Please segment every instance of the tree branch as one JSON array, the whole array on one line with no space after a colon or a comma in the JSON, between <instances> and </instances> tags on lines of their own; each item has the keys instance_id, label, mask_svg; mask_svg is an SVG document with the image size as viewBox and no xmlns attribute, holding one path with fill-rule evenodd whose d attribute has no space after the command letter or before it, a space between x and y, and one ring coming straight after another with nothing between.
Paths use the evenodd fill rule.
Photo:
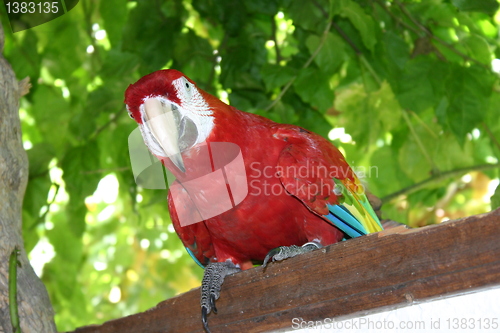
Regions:
<instances>
[{"instance_id":1,"label":"tree branch","mask_svg":"<svg viewBox=\"0 0 500 333\"><path fill-rule=\"evenodd\" d=\"M274 42L274 46L276 55L276 64L278 64L279 65L282 59L281 54L279 47L277 38L276 34L277 32L276 21L274 16L271 16L271 24L272 32L271 37Z\"/></svg>"},{"instance_id":2,"label":"tree branch","mask_svg":"<svg viewBox=\"0 0 500 333\"><path fill-rule=\"evenodd\" d=\"M469 172L476 171L480 171L489 170L497 168L500 168L500 163L496 164L485 164L462 168L457 169L443 172L430 177L427 179L397 191L382 198L382 205L386 203L401 195L408 195L426 187L427 185L447 179L465 174Z\"/></svg>"},{"instance_id":3,"label":"tree branch","mask_svg":"<svg viewBox=\"0 0 500 333\"><path fill-rule=\"evenodd\" d=\"M110 125L118 120L120 115L126 111L126 108L124 107L123 106L120 110L114 113L110 114L110 119L104 124L100 127L96 129L92 135L90 136L89 140L93 140L96 139L99 134Z\"/></svg>"},{"instance_id":4,"label":"tree branch","mask_svg":"<svg viewBox=\"0 0 500 333\"><path fill-rule=\"evenodd\" d=\"M382 84L382 81L377 74L371 65L362 53L358 54L358 57L362 65L364 65L368 70L368 71L372 76L377 83L380 88Z\"/></svg>"},{"instance_id":5,"label":"tree branch","mask_svg":"<svg viewBox=\"0 0 500 333\"><path fill-rule=\"evenodd\" d=\"M22 231L22 202L28 179L28 162L27 155L22 145L21 134L21 126L19 116L19 98L22 93L19 89L19 85L14 72L9 64L2 55L4 42L3 27L0 21L0 140L1 144L0 155L0 307L0 332L13 332L9 310L9 295L8 286L17 286L18 321L23 332L41 332L46 333L57 332L53 319L53 310L45 287L32 268L23 244ZM9 259L14 249L16 253L16 258L22 265L16 268L17 272L12 272L9 280Z\"/></svg>"},{"instance_id":6,"label":"tree branch","mask_svg":"<svg viewBox=\"0 0 500 333\"><path fill-rule=\"evenodd\" d=\"M334 28L339 34L349 45L354 51L357 55L361 55L362 53L361 51L350 38L335 22L333 22L333 26Z\"/></svg>"}]
</instances>

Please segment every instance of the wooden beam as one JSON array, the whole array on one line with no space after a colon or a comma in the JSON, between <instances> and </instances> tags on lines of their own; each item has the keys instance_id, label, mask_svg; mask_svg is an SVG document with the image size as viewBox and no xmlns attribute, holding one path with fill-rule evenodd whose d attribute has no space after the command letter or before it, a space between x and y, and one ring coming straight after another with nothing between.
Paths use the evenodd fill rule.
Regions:
<instances>
[{"instance_id":1,"label":"wooden beam","mask_svg":"<svg viewBox=\"0 0 500 333\"><path fill-rule=\"evenodd\" d=\"M292 319L300 317L307 321L314 321L330 318L344 319L410 305L414 302L461 294L475 290L500 285L500 209L490 213L416 229L401 227L335 244L316 251L280 262L272 263L264 270L260 267L252 269L227 277L217 304L218 314L209 314L209 322L212 332L260 332L291 329ZM198 288L165 301L145 312L107 322L99 326L90 326L77 329L75 333L144 332L203 332L200 317L200 290Z\"/></svg>"}]
</instances>

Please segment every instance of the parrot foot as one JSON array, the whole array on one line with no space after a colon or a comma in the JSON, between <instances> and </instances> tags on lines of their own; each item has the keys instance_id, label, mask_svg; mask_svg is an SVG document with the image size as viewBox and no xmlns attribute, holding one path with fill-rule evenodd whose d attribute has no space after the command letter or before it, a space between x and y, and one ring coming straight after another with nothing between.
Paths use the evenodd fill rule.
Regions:
<instances>
[{"instance_id":1,"label":"parrot foot","mask_svg":"<svg viewBox=\"0 0 500 333\"><path fill-rule=\"evenodd\" d=\"M307 253L322 247L322 245L316 242L309 242L300 247L295 245L278 247L270 251L265 258L262 266L265 268L270 259L272 263L273 261L279 261L296 256L300 254Z\"/></svg>"},{"instance_id":2,"label":"parrot foot","mask_svg":"<svg viewBox=\"0 0 500 333\"><path fill-rule=\"evenodd\" d=\"M214 302L219 298L221 287L226 276L241 271L241 269L228 260L227 262L221 262L209 263L205 269L204 275L201 288L201 302L202 322L207 333L211 333L208 327L207 315L212 311L217 314L217 309Z\"/></svg>"}]
</instances>

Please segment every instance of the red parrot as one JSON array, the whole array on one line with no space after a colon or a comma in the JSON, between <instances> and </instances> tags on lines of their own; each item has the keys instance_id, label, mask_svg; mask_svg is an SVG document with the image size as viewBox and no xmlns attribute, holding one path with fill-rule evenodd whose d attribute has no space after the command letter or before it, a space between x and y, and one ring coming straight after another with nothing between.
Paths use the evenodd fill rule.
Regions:
<instances>
[{"instance_id":1,"label":"red parrot","mask_svg":"<svg viewBox=\"0 0 500 333\"><path fill-rule=\"evenodd\" d=\"M125 91L125 103L130 116L138 123L146 146L176 178L177 191L169 191L168 201L171 218L176 231L189 253L205 269L201 301L203 324L208 332L207 315L212 309L216 312L215 303L225 276L252 267L254 263L281 260L350 238L382 230L380 223L365 195L363 186L338 149L321 136L294 125L279 124L261 116L240 111L197 87L195 83L179 71L171 69L157 71L143 77ZM214 154L231 153L219 143L229 143L237 146L242 160L242 172L232 173L215 161ZM200 203L219 210L220 214L203 218L203 207L197 209ZM190 185L198 179L205 179L195 194ZM224 208L222 192L231 199L232 206ZM204 177L216 172L223 176L208 182ZM248 189L234 188L236 178L239 184L247 185ZM239 192L245 198L235 199Z\"/></svg>"}]
</instances>

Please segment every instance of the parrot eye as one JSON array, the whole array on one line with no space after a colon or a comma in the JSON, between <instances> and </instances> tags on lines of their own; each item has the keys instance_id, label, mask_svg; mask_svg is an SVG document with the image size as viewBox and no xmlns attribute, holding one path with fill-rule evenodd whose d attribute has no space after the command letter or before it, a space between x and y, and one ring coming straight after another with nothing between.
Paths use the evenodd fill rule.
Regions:
<instances>
[{"instance_id":1,"label":"parrot eye","mask_svg":"<svg viewBox=\"0 0 500 333\"><path fill-rule=\"evenodd\" d=\"M135 120L132 113L129 108L127 104L126 107L126 108L128 116L132 119Z\"/></svg>"},{"instance_id":2,"label":"parrot eye","mask_svg":"<svg viewBox=\"0 0 500 333\"><path fill-rule=\"evenodd\" d=\"M192 98L192 94L197 92L196 91L196 87L185 77L180 77L180 78L174 81L174 89L175 93L179 95L180 98L181 96L182 101L186 102L190 100Z\"/></svg>"},{"instance_id":3,"label":"parrot eye","mask_svg":"<svg viewBox=\"0 0 500 333\"><path fill-rule=\"evenodd\" d=\"M192 88L191 90L192 84L185 78L183 78L184 83L185 87L185 94L188 99L190 99L193 91L192 92Z\"/></svg>"}]
</instances>

